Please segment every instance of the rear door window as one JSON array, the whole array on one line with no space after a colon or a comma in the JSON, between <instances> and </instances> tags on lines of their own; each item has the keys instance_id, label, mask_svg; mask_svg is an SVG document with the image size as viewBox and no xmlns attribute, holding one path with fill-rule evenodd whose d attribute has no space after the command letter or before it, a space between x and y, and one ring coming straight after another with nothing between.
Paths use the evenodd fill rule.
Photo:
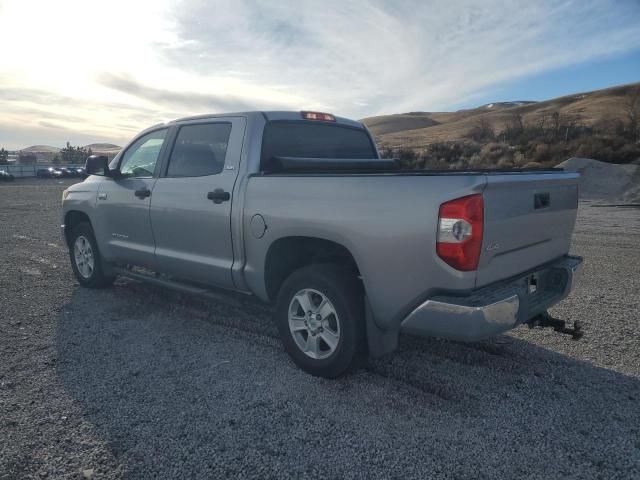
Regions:
<instances>
[{"instance_id":1,"label":"rear door window","mask_svg":"<svg viewBox=\"0 0 640 480\"><path fill-rule=\"evenodd\" d=\"M308 121L271 121L265 127L263 138L261 166L266 168L273 157L329 158L346 159L360 159L365 158L372 159L378 157L374 146L366 130L339 125L322 123L315 123Z\"/></svg>"},{"instance_id":2,"label":"rear door window","mask_svg":"<svg viewBox=\"0 0 640 480\"><path fill-rule=\"evenodd\" d=\"M214 175L220 173L223 169L231 128L231 123L212 123L181 126L179 130L170 156L166 174L167 177L190 177Z\"/></svg>"}]
</instances>

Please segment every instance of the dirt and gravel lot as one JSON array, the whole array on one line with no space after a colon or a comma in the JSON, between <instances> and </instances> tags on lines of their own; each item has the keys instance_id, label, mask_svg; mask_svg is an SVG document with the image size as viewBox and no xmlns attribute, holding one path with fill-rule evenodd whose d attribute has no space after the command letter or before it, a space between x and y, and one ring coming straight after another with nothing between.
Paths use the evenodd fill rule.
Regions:
<instances>
[{"instance_id":1,"label":"dirt and gravel lot","mask_svg":"<svg viewBox=\"0 0 640 480\"><path fill-rule=\"evenodd\" d=\"M281 348L268 308L246 297L230 296L223 303L182 295L123 279L110 289L101 291L82 290L74 280L59 232L60 194L66 182L21 180L0 187L0 479L35 478L494 478L640 478L640 209L581 206L572 252L586 257L586 266L577 292L552 312L558 317L585 322L585 339L577 342L549 331L531 331L524 327L488 342L470 344L404 337L398 352L335 382L313 378L296 369Z\"/></svg>"}]
</instances>

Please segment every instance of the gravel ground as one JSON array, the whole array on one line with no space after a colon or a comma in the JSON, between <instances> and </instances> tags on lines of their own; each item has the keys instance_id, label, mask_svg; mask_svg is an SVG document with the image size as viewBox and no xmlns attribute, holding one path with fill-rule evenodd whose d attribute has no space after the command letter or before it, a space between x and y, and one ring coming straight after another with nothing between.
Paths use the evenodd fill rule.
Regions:
<instances>
[{"instance_id":1,"label":"gravel ground","mask_svg":"<svg viewBox=\"0 0 640 480\"><path fill-rule=\"evenodd\" d=\"M640 273L640 209L581 207L572 251L587 258L584 274L576 292L552 312L558 317L584 321L586 336L579 343L553 332L521 329L492 340L472 345L403 336L399 351L335 382L314 378L296 369L284 352L269 319L270 310L251 299L229 295L223 303L182 295L135 282L119 280L111 290L82 290L74 280L58 230L62 182L21 180L0 186L0 240L2 259L0 280L0 479L29 478L463 478L640 478Z\"/></svg>"}]
</instances>

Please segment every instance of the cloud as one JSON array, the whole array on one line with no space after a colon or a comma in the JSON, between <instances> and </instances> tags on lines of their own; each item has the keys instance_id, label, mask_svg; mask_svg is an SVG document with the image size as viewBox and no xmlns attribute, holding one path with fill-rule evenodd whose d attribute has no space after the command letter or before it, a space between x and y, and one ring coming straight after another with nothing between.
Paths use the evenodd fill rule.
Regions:
<instances>
[{"instance_id":1,"label":"cloud","mask_svg":"<svg viewBox=\"0 0 640 480\"><path fill-rule=\"evenodd\" d=\"M99 82L103 85L126 94L152 102L158 105L184 110L212 112L223 112L257 110L256 103L250 103L250 100L228 95L218 95L211 93L184 92L157 88L140 83L128 75L117 75L105 73L100 76Z\"/></svg>"},{"instance_id":2,"label":"cloud","mask_svg":"<svg viewBox=\"0 0 640 480\"><path fill-rule=\"evenodd\" d=\"M173 44L161 45L166 61L175 68L214 78L228 76L243 82L260 85L267 91L293 91L312 104L326 105L334 111L352 116L411 110L448 108L497 84L530 74L598 58L640 47L640 4L636 1L606 1L584 0L520 2L491 0L477 2L449 0L392 2L388 1L354 0L347 2L333 0L260 2L249 0L193 0L180 3L171 14L176 19L175 32L178 38Z\"/></svg>"},{"instance_id":3,"label":"cloud","mask_svg":"<svg viewBox=\"0 0 640 480\"><path fill-rule=\"evenodd\" d=\"M0 103L3 114L0 120L0 145L11 148L21 148L31 143L42 143L44 138L59 146L68 141L73 142L107 140L120 144L136 132L147 126L151 118L160 118L158 111L125 103L91 100L53 93L44 89L24 88L17 86L5 86L0 78Z\"/></svg>"},{"instance_id":4,"label":"cloud","mask_svg":"<svg viewBox=\"0 0 640 480\"><path fill-rule=\"evenodd\" d=\"M0 119L0 144L5 148L12 150L18 150L36 144L41 144L62 147L66 141L70 141L74 145L85 145L97 142L97 140L111 139L111 137L105 135L87 134L75 129L67 129L60 125L45 121L28 124L22 124L14 122L6 122ZM115 138L112 142L121 145L124 139Z\"/></svg>"},{"instance_id":5,"label":"cloud","mask_svg":"<svg viewBox=\"0 0 640 480\"><path fill-rule=\"evenodd\" d=\"M26 139L32 130L34 143L41 143L40 134L60 145L74 136L121 143L148 125L190 114L257 109L315 109L355 118L385 113L444 110L466 106L491 89L530 75L640 49L640 3L636 0L480 0L403 0L323 0L139 0L115 0L100 3L66 0L44 3L33 0L0 0L4 26L0 31L0 44L12 46L4 54L0 75L1 142L8 142L12 124L17 138ZM78 28L60 29L65 22ZM31 35L24 35L26 24Z\"/></svg>"}]
</instances>

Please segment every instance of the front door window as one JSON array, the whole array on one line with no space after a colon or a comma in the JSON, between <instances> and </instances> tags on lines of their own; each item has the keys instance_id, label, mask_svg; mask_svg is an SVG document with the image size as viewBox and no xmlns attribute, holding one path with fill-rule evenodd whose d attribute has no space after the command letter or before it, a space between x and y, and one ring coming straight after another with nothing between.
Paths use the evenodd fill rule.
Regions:
<instances>
[{"instance_id":1,"label":"front door window","mask_svg":"<svg viewBox=\"0 0 640 480\"><path fill-rule=\"evenodd\" d=\"M168 129L162 129L150 133L141 137L130 146L124 153L120 166L120 172L123 176L139 178L152 177L154 172L165 137Z\"/></svg>"}]
</instances>

